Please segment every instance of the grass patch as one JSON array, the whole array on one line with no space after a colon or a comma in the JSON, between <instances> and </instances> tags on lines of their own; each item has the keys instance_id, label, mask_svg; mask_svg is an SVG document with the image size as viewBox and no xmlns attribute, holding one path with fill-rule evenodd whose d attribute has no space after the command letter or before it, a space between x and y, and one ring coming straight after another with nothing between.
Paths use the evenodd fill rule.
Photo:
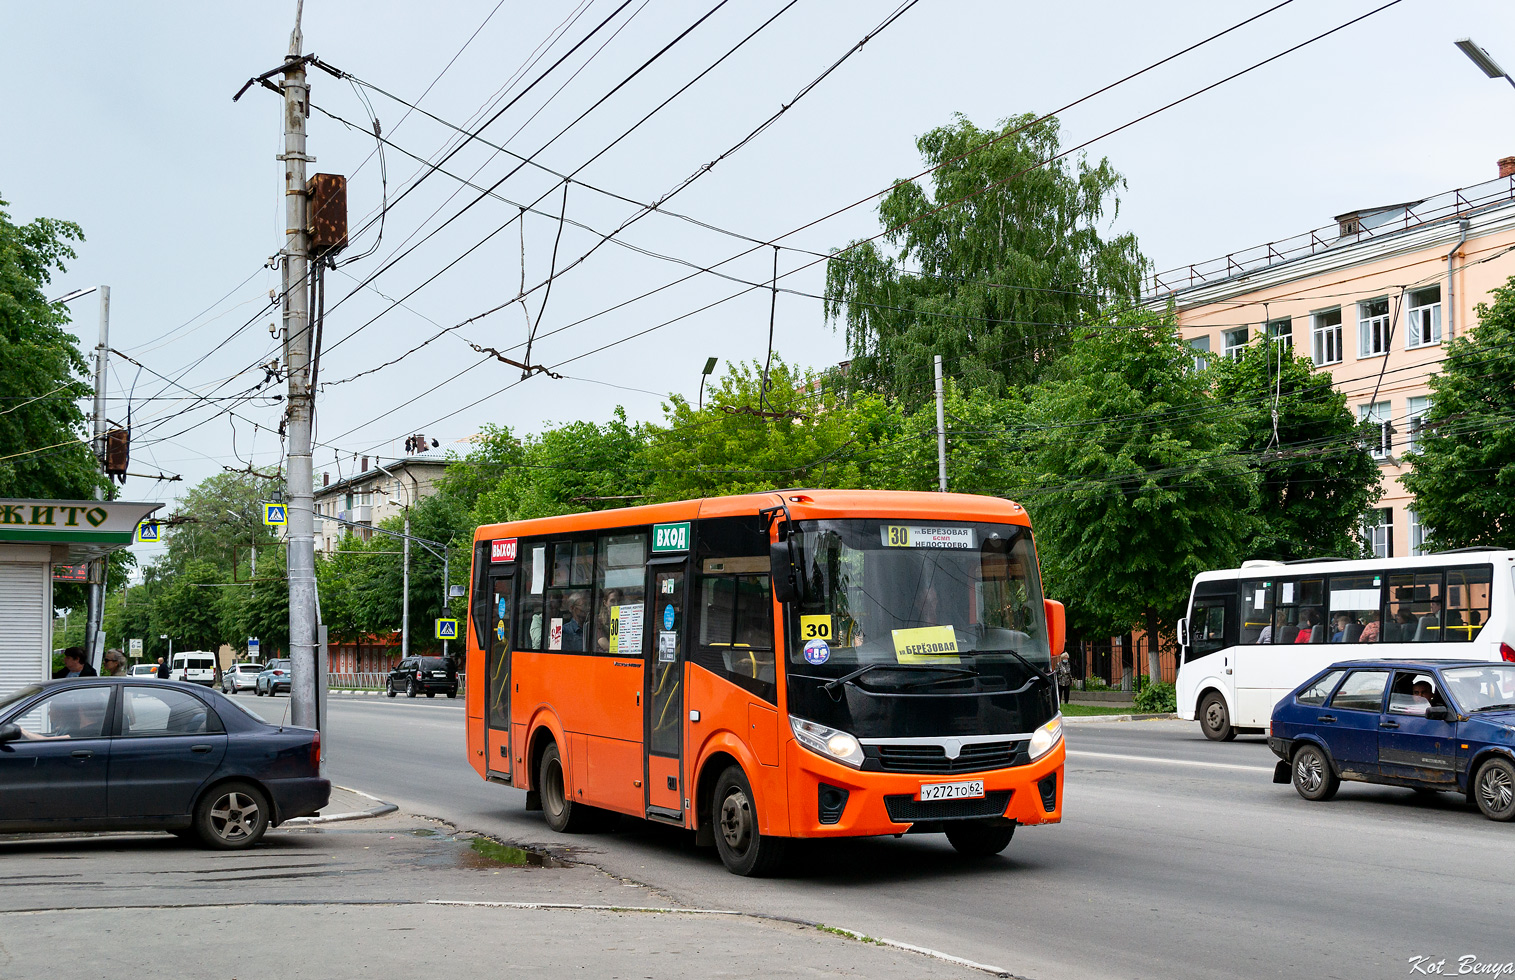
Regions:
<instances>
[{"instance_id":1,"label":"grass patch","mask_svg":"<svg viewBox=\"0 0 1515 980\"><path fill-rule=\"evenodd\" d=\"M820 924L815 927L819 930L844 938L866 943L883 945L880 941L872 937L859 934L849 930Z\"/></svg>"},{"instance_id":2,"label":"grass patch","mask_svg":"<svg viewBox=\"0 0 1515 980\"><path fill-rule=\"evenodd\" d=\"M484 837L475 837L471 842L472 849L483 857L501 864L517 866L525 866L533 864L541 865L541 858L526 849L503 844Z\"/></svg>"},{"instance_id":3,"label":"grass patch","mask_svg":"<svg viewBox=\"0 0 1515 980\"><path fill-rule=\"evenodd\" d=\"M1064 715L1073 717L1084 716L1115 715L1131 714L1135 710L1130 706L1108 705L1073 703L1071 704L1063 704L1060 709Z\"/></svg>"}]
</instances>

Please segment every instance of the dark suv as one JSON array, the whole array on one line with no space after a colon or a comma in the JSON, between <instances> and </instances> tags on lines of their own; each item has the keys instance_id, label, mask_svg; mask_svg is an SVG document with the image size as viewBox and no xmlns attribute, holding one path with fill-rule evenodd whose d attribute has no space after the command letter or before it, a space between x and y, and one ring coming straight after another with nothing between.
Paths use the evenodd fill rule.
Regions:
<instances>
[{"instance_id":1,"label":"dark suv","mask_svg":"<svg viewBox=\"0 0 1515 980\"><path fill-rule=\"evenodd\" d=\"M438 693L444 693L450 698L457 697L458 687L456 664L450 657L446 658L433 656L414 656L403 659L389 674L386 683L386 692L389 697L394 697L403 690L412 699L422 692L428 697L433 697Z\"/></svg>"}]
</instances>

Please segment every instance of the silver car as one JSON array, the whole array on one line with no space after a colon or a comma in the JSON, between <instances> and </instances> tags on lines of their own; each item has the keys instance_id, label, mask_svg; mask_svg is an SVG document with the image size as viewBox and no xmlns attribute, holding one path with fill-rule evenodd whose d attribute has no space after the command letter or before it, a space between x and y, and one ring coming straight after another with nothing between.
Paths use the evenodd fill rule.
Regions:
<instances>
[{"instance_id":1,"label":"silver car","mask_svg":"<svg viewBox=\"0 0 1515 980\"><path fill-rule=\"evenodd\" d=\"M256 687L256 680L259 673L264 669L260 663L243 662L234 664L224 669L222 673L222 687L223 693L230 694L237 693L243 690Z\"/></svg>"}]
</instances>

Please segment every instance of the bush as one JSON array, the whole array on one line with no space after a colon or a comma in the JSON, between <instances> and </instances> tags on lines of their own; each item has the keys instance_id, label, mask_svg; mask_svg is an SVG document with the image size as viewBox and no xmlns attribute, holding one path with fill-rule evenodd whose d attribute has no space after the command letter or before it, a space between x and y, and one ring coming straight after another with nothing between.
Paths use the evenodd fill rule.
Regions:
<instances>
[{"instance_id":1,"label":"bush","mask_svg":"<svg viewBox=\"0 0 1515 980\"><path fill-rule=\"evenodd\" d=\"M1176 691L1174 685L1165 682L1144 685L1134 699L1135 710L1140 713L1171 713L1176 711Z\"/></svg>"},{"instance_id":2,"label":"bush","mask_svg":"<svg viewBox=\"0 0 1515 980\"><path fill-rule=\"evenodd\" d=\"M1090 677L1083 680L1083 689L1087 691L1105 691L1109 690L1109 686L1103 679L1096 677Z\"/></svg>"}]
</instances>

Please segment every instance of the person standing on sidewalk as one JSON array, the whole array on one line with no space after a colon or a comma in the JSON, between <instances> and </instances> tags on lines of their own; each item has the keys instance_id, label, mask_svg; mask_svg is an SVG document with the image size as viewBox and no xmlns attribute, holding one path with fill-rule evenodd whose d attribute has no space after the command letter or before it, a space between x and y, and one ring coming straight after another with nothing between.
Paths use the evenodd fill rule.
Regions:
<instances>
[{"instance_id":1,"label":"person standing on sidewalk","mask_svg":"<svg viewBox=\"0 0 1515 980\"><path fill-rule=\"evenodd\" d=\"M1069 702L1071 695L1072 675L1070 654L1065 652L1060 655L1055 668L1055 675L1060 697L1060 702L1065 704Z\"/></svg>"}]
</instances>

